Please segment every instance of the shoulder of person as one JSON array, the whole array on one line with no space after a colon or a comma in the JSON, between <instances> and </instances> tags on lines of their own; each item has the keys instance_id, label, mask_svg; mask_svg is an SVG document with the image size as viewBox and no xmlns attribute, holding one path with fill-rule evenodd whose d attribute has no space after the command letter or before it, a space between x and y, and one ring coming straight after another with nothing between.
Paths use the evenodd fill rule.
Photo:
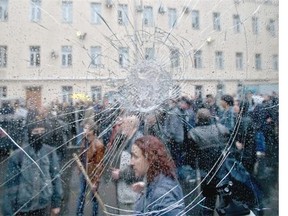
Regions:
<instances>
[{"instance_id":1,"label":"shoulder of person","mask_svg":"<svg viewBox=\"0 0 288 216\"><path fill-rule=\"evenodd\" d=\"M51 146L47 144L43 144L43 147L42 147L45 151L49 152L47 151L51 152L56 150L56 148Z\"/></svg>"},{"instance_id":2,"label":"shoulder of person","mask_svg":"<svg viewBox=\"0 0 288 216\"><path fill-rule=\"evenodd\" d=\"M45 155L46 155L51 159L55 157L58 157L56 151L57 149L55 147L45 144L43 144L42 149Z\"/></svg>"},{"instance_id":3,"label":"shoulder of person","mask_svg":"<svg viewBox=\"0 0 288 216\"><path fill-rule=\"evenodd\" d=\"M228 127L225 127L223 124L219 123L218 123L214 126L216 126L221 134L228 134L229 132L230 131L226 128Z\"/></svg>"},{"instance_id":4,"label":"shoulder of person","mask_svg":"<svg viewBox=\"0 0 288 216\"><path fill-rule=\"evenodd\" d=\"M170 190L178 185L177 180L173 179L170 177L166 176L162 174L161 174L155 178L153 183L150 186L155 188L155 193L162 194L163 194Z\"/></svg>"}]
</instances>

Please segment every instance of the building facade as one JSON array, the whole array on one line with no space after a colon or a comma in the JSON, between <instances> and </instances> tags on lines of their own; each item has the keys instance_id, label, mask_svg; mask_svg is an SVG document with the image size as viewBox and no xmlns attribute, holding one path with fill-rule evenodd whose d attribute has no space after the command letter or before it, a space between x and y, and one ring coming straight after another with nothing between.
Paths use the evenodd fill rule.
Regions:
<instances>
[{"instance_id":1,"label":"building facade","mask_svg":"<svg viewBox=\"0 0 288 216\"><path fill-rule=\"evenodd\" d=\"M175 85L181 89L181 93L190 96L198 95L203 96L208 93L219 95L226 93L237 95L241 93L244 87L265 93L278 90L279 73L278 66L279 34L279 2L270 0L202 0L180 1L164 0L160 1L152 0L85 0L30 0L24 1L0 0L0 98L22 98L27 101L32 100L37 104L46 104L55 99L62 101L73 102L73 93L85 93L94 100L101 100L104 94L112 90L116 90L131 73L130 68L140 61L156 61L164 67L166 71L172 75Z\"/></svg>"}]
</instances>

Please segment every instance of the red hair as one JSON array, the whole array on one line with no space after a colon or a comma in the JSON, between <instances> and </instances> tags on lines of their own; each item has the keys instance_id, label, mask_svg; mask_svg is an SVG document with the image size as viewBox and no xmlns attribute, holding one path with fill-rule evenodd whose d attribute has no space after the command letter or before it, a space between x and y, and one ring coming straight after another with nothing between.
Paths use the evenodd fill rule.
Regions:
<instances>
[{"instance_id":1,"label":"red hair","mask_svg":"<svg viewBox=\"0 0 288 216\"><path fill-rule=\"evenodd\" d=\"M135 145L141 149L142 153L147 159L150 164L149 168L147 172L147 179L148 183L152 182L156 176L157 176L161 173L172 178L172 179L176 179L175 166L175 164L172 158L168 152L164 144L156 137L149 135L136 139L138 140L135 141Z\"/></svg>"}]
</instances>

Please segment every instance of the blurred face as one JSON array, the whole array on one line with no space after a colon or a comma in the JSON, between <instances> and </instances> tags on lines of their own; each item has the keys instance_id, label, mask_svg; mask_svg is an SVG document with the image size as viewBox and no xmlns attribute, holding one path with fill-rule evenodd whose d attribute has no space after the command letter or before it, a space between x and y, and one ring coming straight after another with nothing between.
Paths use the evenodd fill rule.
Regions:
<instances>
[{"instance_id":1,"label":"blurred face","mask_svg":"<svg viewBox=\"0 0 288 216\"><path fill-rule=\"evenodd\" d=\"M223 108L226 108L227 107L227 103L223 100L222 101L221 99L220 104Z\"/></svg>"},{"instance_id":2,"label":"blurred face","mask_svg":"<svg viewBox=\"0 0 288 216\"><path fill-rule=\"evenodd\" d=\"M83 129L84 135L87 137L91 135L93 135L93 131L91 127L91 125L85 125Z\"/></svg>"},{"instance_id":3,"label":"blurred face","mask_svg":"<svg viewBox=\"0 0 288 216\"><path fill-rule=\"evenodd\" d=\"M213 104L213 99L211 97L207 97L206 99L206 103L209 104Z\"/></svg>"},{"instance_id":4,"label":"blurred face","mask_svg":"<svg viewBox=\"0 0 288 216\"><path fill-rule=\"evenodd\" d=\"M43 144L43 136L45 132L45 128L43 127L36 127L38 128L34 128L31 132L31 136L29 138L29 142L32 147L33 147L36 152L40 150L42 148Z\"/></svg>"},{"instance_id":5,"label":"blurred face","mask_svg":"<svg viewBox=\"0 0 288 216\"><path fill-rule=\"evenodd\" d=\"M131 162L130 162L135 172L136 177L141 177L145 176L149 168L149 163L145 156L143 155L141 150L138 146L134 145L132 145L132 149L131 153L132 157L131 158Z\"/></svg>"}]
</instances>

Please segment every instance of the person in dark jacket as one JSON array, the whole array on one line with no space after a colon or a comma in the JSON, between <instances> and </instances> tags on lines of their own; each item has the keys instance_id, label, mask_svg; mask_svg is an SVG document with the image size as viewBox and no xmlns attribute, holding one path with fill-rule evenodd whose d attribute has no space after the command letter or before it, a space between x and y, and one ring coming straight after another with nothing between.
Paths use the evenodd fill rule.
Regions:
<instances>
[{"instance_id":1,"label":"person in dark jacket","mask_svg":"<svg viewBox=\"0 0 288 216\"><path fill-rule=\"evenodd\" d=\"M224 110L221 116L220 115L219 123L220 123L225 126L229 131L231 135L234 130L234 127L236 122L236 118L234 110L234 98L230 95L226 94L228 95L223 95L221 98L221 105Z\"/></svg>"},{"instance_id":2,"label":"person in dark jacket","mask_svg":"<svg viewBox=\"0 0 288 216\"><path fill-rule=\"evenodd\" d=\"M134 215L167 215L165 216L185 215L185 208L182 189L177 179L176 172L176 168L173 160L166 149L164 144L157 138L153 136L147 135L136 140L132 147L132 151L131 164L135 172L136 177L140 178L143 177L144 181L135 183L132 186L133 190L139 192L140 195L135 204L135 210Z\"/></svg>"},{"instance_id":3,"label":"person in dark jacket","mask_svg":"<svg viewBox=\"0 0 288 216\"><path fill-rule=\"evenodd\" d=\"M6 180L3 205L2 212L4 216L14 215L21 216L31 215L36 216L44 216L52 214L56 215L60 213L60 209L63 191L60 177L58 160L56 152L54 148L44 144L42 140L45 133L45 125L40 123L38 124L34 124L30 126L29 137L29 144L23 149L17 149L9 159L6 175Z\"/></svg>"},{"instance_id":4,"label":"person in dark jacket","mask_svg":"<svg viewBox=\"0 0 288 216\"><path fill-rule=\"evenodd\" d=\"M201 185L205 199L203 203L202 216L213 216L216 205L216 192L210 192L216 189L216 187L230 181L233 181L233 198L246 204L250 207L262 208L262 192L260 186L244 167L229 151L230 144L228 139L229 132L227 127L218 123L216 124L211 121L211 115L208 109L203 108L198 110L196 117L196 127L189 131L189 135L191 148L187 155L191 156L190 160L192 164L197 159L197 164L202 176L203 181ZM237 140L244 142L238 134L237 134Z\"/></svg>"},{"instance_id":5,"label":"person in dark jacket","mask_svg":"<svg viewBox=\"0 0 288 216\"><path fill-rule=\"evenodd\" d=\"M253 174L256 161L256 148L255 135L256 131L254 126L253 125L252 119L249 115L248 111L249 107L249 103L248 101L244 101L240 103L240 107L239 120L236 127L239 129L236 131L235 142L235 157L240 161L241 161L244 166L250 174Z\"/></svg>"}]
</instances>

